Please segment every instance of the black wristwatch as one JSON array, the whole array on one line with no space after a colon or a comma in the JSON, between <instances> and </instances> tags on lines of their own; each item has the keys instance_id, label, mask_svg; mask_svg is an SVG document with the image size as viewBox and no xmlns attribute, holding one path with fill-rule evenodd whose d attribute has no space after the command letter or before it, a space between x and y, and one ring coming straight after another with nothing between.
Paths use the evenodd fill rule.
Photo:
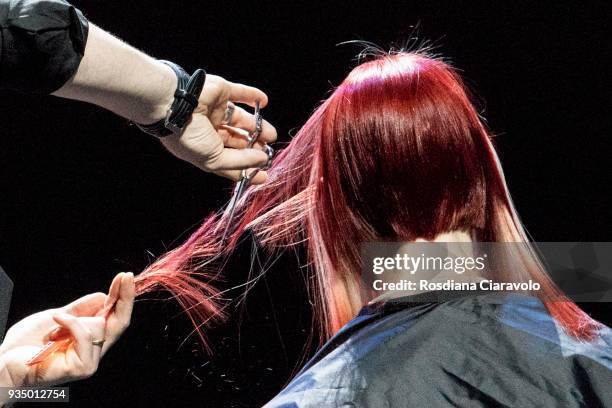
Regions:
<instances>
[{"instance_id":1,"label":"black wristwatch","mask_svg":"<svg viewBox=\"0 0 612 408\"><path fill-rule=\"evenodd\" d=\"M171 135L181 135L186 123L195 109L198 105L198 99L205 83L206 73L203 69L197 69L190 77L183 68L169 61L161 61L161 62L169 66L175 73L178 79L177 88L174 94L174 100L165 117L157 122L148 125L136 124L137 127L148 134L161 138Z\"/></svg>"}]
</instances>

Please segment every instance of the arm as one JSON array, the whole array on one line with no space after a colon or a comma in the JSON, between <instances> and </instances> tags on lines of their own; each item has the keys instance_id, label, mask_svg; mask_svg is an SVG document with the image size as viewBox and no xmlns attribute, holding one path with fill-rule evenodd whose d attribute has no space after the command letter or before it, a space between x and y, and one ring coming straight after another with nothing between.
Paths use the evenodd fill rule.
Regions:
<instances>
[{"instance_id":1,"label":"arm","mask_svg":"<svg viewBox=\"0 0 612 408\"><path fill-rule=\"evenodd\" d=\"M112 111L120 116L142 124L150 124L164 118L174 98L177 79L171 68L121 41L90 23L89 35L84 55L76 74L57 91L53 95L92 103ZM254 105L257 100L265 107L268 97L261 91L253 87L233 83L214 75L207 75L204 88L199 98L199 105L182 135L165 137L160 140L167 149L180 158L202 169L236 180L240 177L240 169L259 166L267 162L267 156L261 151L263 143L272 142L276 139L276 130L265 120L260 141L254 149L244 149L246 142L245 135L254 130L256 121L253 115L238 107L233 111L231 127L222 124L228 101L234 101ZM266 173L261 171L252 182L260 183L266 179Z\"/></svg>"},{"instance_id":2,"label":"arm","mask_svg":"<svg viewBox=\"0 0 612 408\"><path fill-rule=\"evenodd\" d=\"M89 102L110 110L137 123L150 124L164 117L174 97L177 80L171 69L88 22L78 10L63 0L22 0L16 1L0 0L0 88L29 92L48 93L58 96ZM245 135L254 130L255 122L253 115L240 108L234 110L231 123L223 121L229 101L238 102L254 106L257 101L264 107L267 103L267 95L255 88L230 82L218 76L208 75L196 109L182 134L163 138L162 142L167 149L180 158L204 170L237 180L241 169L259 166L267 162L267 155L261 151L262 144L276 140L276 130L264 120L262 135L254 149L244 149L247 143ZM261 172L252 182L259 183L265 180L266 172Z\"/></svg>"},{"instance_id":3,"label":"arm","mask_svg":"<svg viewBox=\"0 0 612 408\"><path fill-rule=\"evenodd\" d=\"M177 82L176 76L169 67L130 46L90 23L88 39L83 58L75 75L57 91L53 92L53 95L92 103L107 109L123 117L138 123L149 124L163 118L173 100Z\"/></svg>"}]
</instances>

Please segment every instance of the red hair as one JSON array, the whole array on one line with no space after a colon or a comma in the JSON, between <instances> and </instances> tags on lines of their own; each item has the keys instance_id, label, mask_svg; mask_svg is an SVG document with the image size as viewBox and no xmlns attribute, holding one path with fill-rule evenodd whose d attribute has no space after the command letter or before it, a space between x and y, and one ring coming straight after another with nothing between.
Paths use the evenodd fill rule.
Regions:
<instances>
[{"instance_id":1,"label":"red hair","mask_svg":"<svg viewBox=\"0 0 612 408\"><path fill-rule=\"evenodd\" d=\"M475 242L525 242L527 250L512 254L511 262L524 267L507 269L503 281L520 281L527 277L541 284L539 295L556 321L570 334L581 339L591 339L599 325L561 293L549 277L532 247L514 209L491 137L470 100L468 93L457 73L445 62L419 53L399 53L382 55L355 68L329 98L322 103L285 149L276 156L266 184L249 187L236 209L237 227L223 246L221 241L227 214L212 214L187 242L162 257L136 278L138 294L162 288L171 292L188 314L203 340L203 325L222 317L218 291L206 283L222 271L224 258L232 252L240 236L247 230L252 231L259 244L271 252L295 245L305 245L314 276L312 298L324 337L330 336L350 320L371 297L360 279L360 243L375 241L412 241L418 238L430 240L442 233L460 230L470 232Z\"/></svg>"}]
</instances>

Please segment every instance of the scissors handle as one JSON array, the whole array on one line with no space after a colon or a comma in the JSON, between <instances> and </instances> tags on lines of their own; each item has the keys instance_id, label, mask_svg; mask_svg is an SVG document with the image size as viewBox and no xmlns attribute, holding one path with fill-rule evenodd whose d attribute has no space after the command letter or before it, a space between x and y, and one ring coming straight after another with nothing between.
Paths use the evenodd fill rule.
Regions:
<instances>
[{"instance_id":1,"label":"scissors handle","mask_svg":"<svg viewBox=\"0 0 612 408\"><path fill-rule=\"evenodd\" d=\"M247 170L243 170L241 174L241 178L238 182L235 188L229 203L226 208L227 219L226 224L222 238L222 243L225 243L231 227L235 214L236 206L242 195L251 181L259 171L268 169L271 165L274 151L270 146L266 145L265 149L268 159L265 165L258 169L254 169L251 173L247 173ZM263 127L263 119L261 114L259 101L257 100L254 113L256 122L255 130L249 134L247 148L252 148L261 134Z\"/></svg>"}]
</instances>

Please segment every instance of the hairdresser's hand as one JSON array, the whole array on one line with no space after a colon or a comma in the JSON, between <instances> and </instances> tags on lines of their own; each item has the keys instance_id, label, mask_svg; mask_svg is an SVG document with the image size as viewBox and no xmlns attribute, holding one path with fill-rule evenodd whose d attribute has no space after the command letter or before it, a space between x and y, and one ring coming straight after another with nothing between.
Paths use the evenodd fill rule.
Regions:
<instances>
[{"instance_id":1,"label":"hairdresser's hand","mask_svg":"<svg viewBox=\"0 0 612 408\"><path fill-rule=\"evenodd\" d=\"M135 294L133 273L119 273L112 282L108 296L102 293L96 293L85 296L61 308L48 310L27 317L9 329L4 342L0 347L0 386L12 386L54 384L66 382L90 376L96 371L100 359L129 325ZM50 340L63 341L69 339L73 341L38 365L27 366L26 362ZM105 340L103 347L93 345L92 340Z\"/></svg>"},{"instance_id":2,"label":"hairdresser's hand","mask_svg":"<svg viewBox=\"0 0 612 408\"><path fill-rule=\"evenodd\" d=\"M263 144L275 141L277 136L275 128L264 119L262 133L253 149L246 149L248 133L255 130L255 116L236 105L230 119L227 123L227 110L228 102L243 103L253 107L258 100L262 109L268 102L267 96L260 90L249 86L233 83L214 75L207 75L205 85L199 99L199 104L181 136L169 136L161 139L166 148L178 157L191 163L202 169L238 181L242 169L258 167L266 163L268 157L262 150ZM263 183L266 178L266 173L262 171L254 178L253 183Z\"/></svg>"},{"instance_id":3,"label":"hairdresser's hand","mask_svg":"<svg viewBox=\"0 0 612 408\"><path fill-rule=\"evenodd\" d=\"M106 295L99 293L86 296L64 307L40 312L25 318L10 328L6 335L4 343L0 347L0 386L11 387L42 385L51 385L88 377L96 371L101 355L101 347L93 345L93 341L103 339L105 335L105 321L103 317L89 316L104 303ZM53 333L65 332L72 341L64 343L62 348L37 365L29 366L25 364L50 340Z\"/></svg>"},{"instance_id":4,"label":"hairdresser's hand","mask_svg":"<svg viewBox=\"0 0 612 408\"><path fill-rule=\"evenodd\" d=\"M135 298L135 286L133 273L122 273L116 275L111 283L108 295L99 294L95 294L95 298L87 302L86 306L79 309L72 309L72 313L78 316L90 316L101 317L105 319L105 333L101 356L104 356L108 350L119 338L129 326ZM61 339L69 334L63 330L53 333L50 337L51 340Z\"/></svg>"}]
</instances>

